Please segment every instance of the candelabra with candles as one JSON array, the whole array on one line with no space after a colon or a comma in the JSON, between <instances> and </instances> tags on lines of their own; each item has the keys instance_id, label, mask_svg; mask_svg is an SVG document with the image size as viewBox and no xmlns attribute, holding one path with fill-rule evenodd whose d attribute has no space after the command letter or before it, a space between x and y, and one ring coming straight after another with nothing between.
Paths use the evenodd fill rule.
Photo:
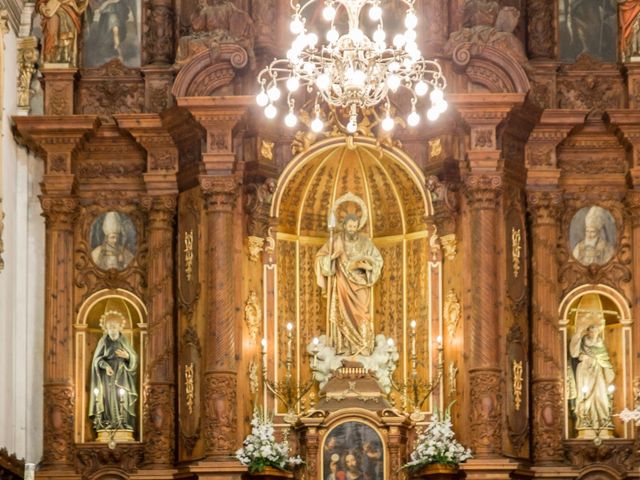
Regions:
<instances>
[{"instance_id":1,"label":"candelabra with candles","mask_svg":"<svg viewBox=\"0 0 640 480\"><path fill-rule=\"evenodd\" d=\"M286 409L286 413L284 419L287 423L295 423L298 412L298 405L303 398L311 389L313 385L313 380L301 384L294 380L293 375L293 356L294 352L293 343L293 324L288 322L286 326L287 334L287 342L285 366L285 378L283 382L268 379L267 364L267 342L264 337L261 342L262 350L262 377L264 385L272 394L282 402Z\"/></svg>"},{"instance_id":2,"label":"candelabra with candles","mask_svg":"<svg viewBox=\"0 0 640 480\"><path fill-rule=\"evenodd\" d=\"M437 337L438 364L436 368L437 372L435 377L430 381L420 378L418 371L418 360L416 344L416 335L417 323L413 319L410 324L410 359L411 365L410 378L407 382L398 383L394 382L390 374L392 388L400 393L405 410L411 410L411 417L418 420L421 416L422 407L429 397L442 381L444 368L444 361L442 339L441 335ZM389 338L389 349L393 348L393 340Z\"/></svg>"},{"instance_id":3,"label":"candelabra with candles","mask_svg":"<svg viewBox=\"0 0 640 480\"><path fill-rule=\"evenodd\" d=\"M118 390L119 404L117 423L111 421L106 424L102 423L101 414L98 414L95 423L95 427L98 432L104 432L107 434L108 438L107 444L110 449L115 449L117 444L116 439L117 433L120 431L131 431L125 427L124 422L125 396L126 392L121 386ZM96 387L93 392L96 398L100 395L100 390Z\"/></svg>"}]
</instances>

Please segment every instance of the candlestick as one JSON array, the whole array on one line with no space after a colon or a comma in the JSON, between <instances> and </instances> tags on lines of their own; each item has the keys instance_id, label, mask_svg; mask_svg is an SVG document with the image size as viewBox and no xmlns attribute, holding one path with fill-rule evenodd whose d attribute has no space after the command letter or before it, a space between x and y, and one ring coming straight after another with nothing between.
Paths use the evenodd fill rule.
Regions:
<instances>
[{"instance_id":1,"label":"candlestick","mask_svg":"<svg viewBox=\"0 0 640 480\"><path fill-rule=\"evenodd\" d=\"M267 339L262 337L261 342L262 366L262 370L263 380L267 380Z\"/></svg>"},{"instance_id":2,"label":"candlestick","mask_svg":"<svg viewBox=\"0 0 640 480\"><path fill-rule=\"evenodd\" d=\"M317 366L317 355L319 351L319 339L315 336L312 340L312 349L311 349L313 357L312 362L312 368L316 368Z\"/></svg>"},{"instance_id":3,"label":"candlestick","mask_svg":"<svg viewBox=\"0 0 640 480\"><path fill-rule=\"evenodd\" d=\"M417 324L415 320L412 320L410 324L411 329L410 333L411 349L411 360L412 376L415 380L418 374L417 369L417 360L416 337L416 330Z\"/></svg>"},{"instance_id":4,"label":"candlestick","mask_svg":"<svg viewBox=\"0 0 640 480\"><path fill-rule=\"evenodd\" d=\"M290 382L292 375L293 353L293 324L289 322L286 326L287 332L287 340L286 363L286 381Z\"/></svg>"}]
</instances>

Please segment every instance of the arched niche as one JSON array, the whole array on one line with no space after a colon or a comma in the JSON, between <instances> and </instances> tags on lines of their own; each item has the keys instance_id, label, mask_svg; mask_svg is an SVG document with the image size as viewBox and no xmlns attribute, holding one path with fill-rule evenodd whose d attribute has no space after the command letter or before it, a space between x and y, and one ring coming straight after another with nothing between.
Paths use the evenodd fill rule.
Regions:
<instances>
[{"instance_id":1,"label":"arched niche","mask_svg":"<svg viewBox=\"0 0 640 480\"><path fill-rule=\"evenodd\" d=\"M572 339L575 339L574 348L578 346L576 334L580 329L588 328L587 324L598 323L600 332L615 374L613 382L615 390L611 395L613 401L611 410L614 415L625 408L631 408L633 401L631 364L633 355L632 320L628 301L617 291L609 286L596 284L581 286L568 293L559 306L564 364L564 382L566 390L565 419L565 435L567 439L582 438L591 438L588 431L580 430L574 410L581 390L577 369L582 360L572 354ZM610 432L614 438L632 438L634 434L632 426L623 424L617 416L613 416L613 428ZM603 429L600 435L605 441L609 433ZM585 317L592 312L597 316L590 318ZM591 393L591 384L585 393Z\"/></svg>"},{"instance_id":2,"label":"arched niche","mask_svg":"<svg viewBox=\"0 0 640 480\"><path fill-rule=\"evenodd\" d=\"M348 144L344 138L331 138L316 144L310 149L294 158L283 171L274 194L271 213L271 234L274 239L274 255L268 255L264 281L265 331L268 336L268 352L274 352L276 361L270 360L270 376L282 378L287 345L285 325L290 322L295 326L294 363L297 377L302 383L309 378L309 362L306 347L313 337L325 333L326 301L317 285L314 266L316 253L328 239L327 220L329 206L344 193L351 192L362 198L369 212L369 220L363 230L373 241L383 256L384 264L381 276L374 288L372 304L374 331L395 339L403 356L398 364L397 379L407 378L409 364L407 343L411 319L417 321L417 351L422 375L430 377L432 352L430 340L441 334L441 278L441 262L430 262L430 241L434 232L427 222L433 211L431 200L425 189L425 178L416 163L399 149L380 147L373 138L357 138Z\"/></svg>"},{"instance_id":3,"label":"arched niche","mask_svg":"<svg viewBox=\"0 0 640 480\"><path fill-rule=\"evenodd\" d=\"M109 301L113 298L126 307L128 314L127 321L123 332L138 355L137 387L138 391L137 412L135 435L135 440L142 441L143 434L142 429L142 375L144 371L146 359L147 310L143 302L133 293L120 289L105 289L92 294L80 307L74 327L74 373L76 389L75 422L75 435L76 443L83 443L95 441L96 437L91 420L88 415L90 398L91 366L94 352L103 332L99 323Z\"/></svg>"}]
</instances>

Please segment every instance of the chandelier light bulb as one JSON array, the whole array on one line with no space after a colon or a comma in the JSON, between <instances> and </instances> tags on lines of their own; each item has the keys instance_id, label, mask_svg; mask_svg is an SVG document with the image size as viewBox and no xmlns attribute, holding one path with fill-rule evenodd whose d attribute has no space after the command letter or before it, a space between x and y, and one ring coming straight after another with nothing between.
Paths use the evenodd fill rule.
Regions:
<instances>
[{"instance_id":1,"label":"chandelier light bulb","mask_svg":"<svg viewBox=\"0 0 640 480\"><path fill-rule=\"evenodd\" d=\"M315 65L314 64L310 62L307 62L303 64L303 70L308 74L312 74L315 69Z\"/></svg>"},{"instance_id":2,"label":"chandelier light bulb","mask_svg":"<svg viewBox=\"0 0 640 480\"><path fill-rule=\"evenodd\" d=\"M411 30L407 30L404 34L405 39L409 42L415 42L417 37L417 35L415 30L409 29Z\"/></svg>"},{"instance_id":3,"label":"chandelier light bulb","mask_svg":"<svg viewBox=\"0 0 640 480\"><path fill-rule=\"evenodd\" d=\"M394 61L389 64L388 68L390 72L397 72L400 68L400 64L396 61Z\"/></svg>"},{"instance_id":4,"label":"chandelier light bulb","mask_svg":"<svg viewBox=\"0 0 640 480\"><path fill-rule=\"evenodd\" d=\"M327 31L326 37L328 42L333 43L334 43L339 39L339 35L338 31L334 28L331 28L331 29Z\"/></svg>"},{"instance_id":5,"label":"chandelier light bulb","mask_svg":"<svg viewBox=\"0 0 640 480\"><path fill-rule=\"evenodd\" d=\"M357 130L357 119L355 118L351 118L346 127L347 131L352 134L356 132Z\"/></svg>"},{"instance_id":6,"label":"chandelier light bulb","mask_svg":"<svg viewBox=\"0 0 640 480\"><path fill-rule=\"evenodd\" d=\"M290 29L293 34L297 35L303 32L304 26L303 22L301 21L299 16L295 16L291 22L290 25Z\"/></svg>"},{"instance_id":7,"label":"chandelier light bulb","mask_svg":"<svg viewBox=\"0 0 640 480\"><path fill-rule=\"evenodd\" d=\"M397 75L393 74L389 76L387 80L387 84L390 90L394 92L400 87L401 81L400 77Z\"/></svg>"},{"instance_id":8,"label":"chandelier light bulb","mask_svg":"<svg viewBox=\"0 0 640 480\"><path fill-rule=\"evenodd\" d=\"M308 46L314 48L318 41L318 35L313 32L308 34L307 33L306 40Z\"/></svg>"},{"instance_id":9,"label":"chandelier light bulb","mask_svg":"<svg viewBox=\"0 0 640 480\"><path fill-rule=\"evenodd\" d=\"M406 41L404 35L400 34L396 34L393 39L393 44L396 48L400 49L401 48L405 45Z\"/></svg>"},{"instance_id":10,"label":"chandelier light bulb","mask_svg":"<svg viewBox=\"0 0 640 480\"><path fill-rule=\"evenodd\" d=\"M299 80L297 76L292 76L287 79L286 85L287 89L291 92L293 92L297 91L300 85L300 84Z\"/></svg>"},{"instance_id":11,"label":"chandelier light bulb","mask_svg":"<svg viewBox=\"0 0 640 480\"><path fill-rule=\"evenodd\" d=\"M323 18L327 21L331 21L335 18L336 12L336 8L332 5L327 5L323 10Z\"/></svg>"},{"instance_id":12,"label":"chandelier light bulb","mask_svg":"<svg viewBox=\"0 0 640 480\"><path fill-rule=\"evenodd\" d=\"M409 126L414 127L418 125L420 121L420 116L416 111L412 111L407 118L407 122Z\"/></svg>"},{"instance_id":13,"label":"chandelier light bulb","mask_svg":"<svg viewBox=\"0 0 640 480\"><path fill-rule=\"evenodd\" d=\"M417 17L413 11L409 11L406 16L404 22L405 26L408 30L412 30L416 28L418 22L418 18Z\"/></svg>"},{"instance_id":14,"label":"chandelier light bulb","mask_svg":"<svg viewBox=\"0 0 640 480\"><path fill-rule=\"evenodd\" d=\"M427 119L432 122L436 121L439 118L440 114L434 107L432 107L428 109L427 114Z\"/></svg>"},{"instance_id":15,"label":"chandelier light bulb","mask_svg":"<svg viewBox=\"0 0 640 480\"><path fill-rule=\"evenodd\" d=\"M280 90L277 86L273 85L275 86L270 87L267 91L268 98L273 102L277 101L280 98L281 94Z\"/></svg>"},{"instance_id":16,"label":"chandelier light bulb","mask_svg":"<svg viewBox=\"0 0 640 480\"><path fill-rule=\"evenodd\" d=\"M277 115L277 109L273 104L269 104L265 109L264 113L265 113L266 118L270 119L274 119Z\"/></svg>"},{"instance_id":17,"label":"chandelier light bulb","mask_svg":"<svg viewBox=\"0 0 640 480\"><path fill-rule=\"evenodd\" d=\"M355 43L359 44L363 41L364 37L363 31L358 28L357 28L355 29L354 29L349 32L351 37Z\"/></svg>"},{"instance_id":18,"label":"chandelier light bulb","mask_svg":"<svg viewBox=\"0 0 640 480\"><path fill-rule=\"evenodd\" d=\"M361 70L357 70L353 71L352 78L353 83L357 86L361 87L365 85L366 77L365 73Z\"/></svg>"},{"instance_id":19,"label":"chandelier light bulb","mask_svg":"<svg viewBox=\"0 0 640 480\"><path fill-rule=\"evenodd\" d=\"M383 120L381 125L383 130L387 131L388 132L394 129L395 123L393 119L387 114L387 115Z\"/></svg>"},{"instance_id":20,"label":"chandelier light bulb","mask_svg":"<svg viewBox=\"0 0 640 480\"><path fill-rule=\"evenodd\" d=\"M415 91L416 95L421 96L425 96L428 92L428 84L422 80L420 80L415 86Z\"/></svg>"},{"instance_id":21,"label":"chandelier light bulb","mask_svg":"<svg viewBox=\"0 0 640 480\"><path fill-rule=\"evenodd\" d=\"M444 101L446 100L441 100L435 104L435 108L437 109L439 113L443 113L447 110L448 106L448 102Z\"/></svg>"},{"instance_id":22,"label":"chandelier light bulb","mask_svg":"<svg viewBox=\"0 0 640 480\"><path fill-rule=\"evenodd\" d=\"M316 86L317 86L319 90L323 91L327 90L330 86L331 81L329 77L326 73L321 73L316 79Z\"/></svg>"},{"instance_id":23,"label":"chandelier light bulb","mask_svg":"<svg viewBox=\"0 0 640 480\"><path fill-rule=\"evenodd\" d=\"M378 21L381 19L382 15L382 10L380 6L378 5L373 5L369 10L369 17L373 22Z\"/></svg>"},{"instance_id":24,"label":"chandelier light bulb","mask_svg":"<svg viewBox=\"0 0 640 480\"><path fill-rule=\"evenodd\" d=\"M324 128L324 124L322 120L317 115L311 123L311 127L312 131L316 133L320 133L323 129Z\"/></svg>"},{"instance_id":25,"label":"chandelier light bulb","mask_svg":"<svg viewBox=\"0 0 640 480\"><path fill-rule=\"evenodd\" d=\"M405 45L405 51L411 55L415 52L419 52L419 49L416 42L414 41L407 41Z\"/></svg>"},{"instance_id":26,"label":"chandelier light bulb","mask_svg":"<svg viewBox=\"0 0 640 480\"><path fill-rule=\"evenodd\" d=\"M386 32L380 27L374 32L373 37L374 42L379 43L384 43L386 36Z\"/></svg>"},{"instance_id":27,"label":"chandelier light bulb","mask_svg":"<svg viewBox=\"0 0 640 480\"><path fill-rule=\"evenodd\" d=\"M256 97L256 101L257 105L261 107L265 107L269 102L269 98L267 94L266 94L263 89Z\"/></svg>"},{"instance_id":28,"label":"chandelier light bulb","mask_svg":"<svg viewBox=\"0 0 640 480\"><path fill-rule=\"evenodd\" d=\"M436 88L430 93L430 99L432 103L438 103L443 100L444 97L442 89Z\"/></svg>"},{"instance_id":29,"label":"chandelier light bulb","mask_svg":"<svg viewBox=\"0 0 640 480\"><path fill-rule=\"evenodd\" d=\"M285 120L285 125L290 128L291 128L295 127L298 121L297 116L291 111L286 115Z\"/></svg>"},{"instance_id":30,"label":"chandelier light bulb","mask_svg":"<svg viewBox=\"0 0 640 480\"><path fill-rule=\"evenodd\" d=\"M299 51L292 48L287 51L287 59L294 65L298 64L300 60L299 56L300 52Z\"/></svg>"},{"instance_id":31,"label":"chandelier light bulb","mask_svg":"<svg viewBox=\"0 0 640 480\"><path fill-rule=\"evenodd\" d=\"M403 60L403 66L406 70L410 70L415 62L411 57L408 57Z\"/></svg>"}]
</instances>

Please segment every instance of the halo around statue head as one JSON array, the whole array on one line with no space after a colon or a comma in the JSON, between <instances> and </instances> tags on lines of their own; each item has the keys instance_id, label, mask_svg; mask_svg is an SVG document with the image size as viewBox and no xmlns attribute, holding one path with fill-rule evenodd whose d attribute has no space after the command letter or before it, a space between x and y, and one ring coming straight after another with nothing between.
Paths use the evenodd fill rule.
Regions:
<instances>
[{"instance_id":1,"label":"halo around statue head","mask_svg":"<svg viewBox=\"0 0 640 480\"><path fill-rule=\"evenodd\" d=\"M335 200L331 209L331 213L335 219L336 217L336 212L338 207L344 203L351 202L357 204L361 210L362 214L359 220L358 229L359 231L365 226L368 219L368 210L365 203L363 199L351 192L348 192Z\"/></svg>"},{"instance_id":2,"label":"halo around statue head","mask_svg":"<svg viewBox=\"0 0 640 480\"><path fill-rule=\"evenodd\" d=\"M106 333L106 325L113 322L119 324L121 332L127 327L128 319L130 319L130 312L125 302L119 298L109 298L106 303L104 312L99 319L99 324L105 334Z\"/></svg>"}]
</instances>

